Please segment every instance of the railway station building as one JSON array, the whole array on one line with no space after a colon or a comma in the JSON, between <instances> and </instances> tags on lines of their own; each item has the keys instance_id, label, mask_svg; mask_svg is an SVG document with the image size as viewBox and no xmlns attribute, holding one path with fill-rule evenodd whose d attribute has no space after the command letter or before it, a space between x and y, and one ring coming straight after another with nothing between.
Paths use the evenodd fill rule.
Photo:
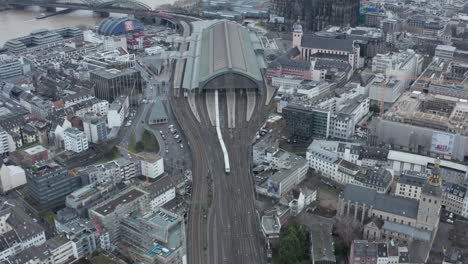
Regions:
<instances>
[{"instance_id":1,"label":"railway station building","mask_svg":"<svg viewBox=\"0 0 468 264\"><path fill-rule=\"evenodd\" d=\"M201 21L192 23L193 28L191 36L189 38L189 48L186 54L187 58L181 87L184 92L199 92L213 90L223 91L231 89L237 90L242 89L260 91L264 84L262 71L266 68L263 59L263 51L261 43L255 33L251 32L246 28L234 22L225 20L214 20L210 21Z\"/></svg>"}]
</instances>

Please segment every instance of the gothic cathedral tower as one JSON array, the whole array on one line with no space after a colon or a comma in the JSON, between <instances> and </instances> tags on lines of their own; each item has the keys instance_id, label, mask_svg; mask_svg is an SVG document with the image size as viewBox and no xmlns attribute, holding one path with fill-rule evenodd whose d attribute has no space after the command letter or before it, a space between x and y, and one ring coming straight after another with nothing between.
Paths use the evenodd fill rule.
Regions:
<instances>
[{"instance_id":1,"label":"gothic cathedral tower","mask_svg":"<svg viewBox=\"0 0 468 264\"><path fill-rule=\"evenodd\" d=\"M425 185L423 186L420 199L419 204L416 227L419 228L430 231L437 231L440 215L442 195L442 190L441 186L442 182L442 179L440 175L440 159L437 157L434 168Z\"/></svg>"}]
</instances>

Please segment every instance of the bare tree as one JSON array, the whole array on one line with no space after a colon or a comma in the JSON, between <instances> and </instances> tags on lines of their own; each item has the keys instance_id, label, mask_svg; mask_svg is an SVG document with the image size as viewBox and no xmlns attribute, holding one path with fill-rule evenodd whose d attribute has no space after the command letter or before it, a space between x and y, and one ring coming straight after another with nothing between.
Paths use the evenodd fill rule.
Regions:
<instances>
[{"instance_id":1,"label":"bare tree","mask_svg":"<svg viewBox=\"0 0 468 264\"><path fill-rule=\"evenodd\" d=\"M335 231L338 236L342 239L345 244L349 245L352 241L353 240L362 238L363 229L363 225L361 224L359 220L352 219L354 218L350 216L346 216L344 217L339 217L335 225Z\"/></svg>"}]
</instances>

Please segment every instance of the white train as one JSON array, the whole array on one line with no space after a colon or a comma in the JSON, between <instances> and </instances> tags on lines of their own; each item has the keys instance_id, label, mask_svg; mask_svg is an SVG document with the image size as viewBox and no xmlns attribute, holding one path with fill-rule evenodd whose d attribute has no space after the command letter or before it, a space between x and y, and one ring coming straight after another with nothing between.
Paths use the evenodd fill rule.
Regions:
<instances>
[{"instance_id":1,"label":"white train","mask_svg":"<svg viewBox=\"0 0 468 264\"><path fill-rule=\"evenodd\" d=\"M216 117L216 130L218 138L221 148L223 152L224 161L225 167L225 171L226 173L230 173L230 166L228 153L223 139L220 127L219 110L218 91L217 89L215 92L215 97Z\"/></svg>"}]
</instances>

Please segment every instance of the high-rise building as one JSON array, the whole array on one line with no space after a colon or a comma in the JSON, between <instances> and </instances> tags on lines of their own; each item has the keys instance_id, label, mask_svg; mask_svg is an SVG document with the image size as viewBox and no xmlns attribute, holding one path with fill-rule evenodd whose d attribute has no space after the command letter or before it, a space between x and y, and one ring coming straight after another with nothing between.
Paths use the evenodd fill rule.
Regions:
<instances>
[{"instance_id":1,"label":"high-rise building","mask_svg":"<svg viewBox=\"0 0 468 264\"><path fill-rule=\"evenodd\" d=\"M140 71L130 68L126 68L121 70L115 69L110 69L100 70L94 71L90 73L90 79L94 86L94 92L96 97L100 99L106 100L112 103L119 95L129 95L131 103L135 103L138 97L142 92L143 81L141 75Z\"/></svg>"},{"instance_id":2,"label":"high-rise building","mask_svg":"<svg viewBox=\"0 0 468 264\"><path fill-rule=\"evenodd\" d=\"M64 168L52 161L49 161L41 164L37 164L26 170L27 184L29 196L41 207L46 208L54 205L65 200L66 196L81 186L81 181L80 177L75 177L69 176L67 168Z\"/></svg>"},{"instance_id":3,"label":"high-rise building","mask_svg":"<svg viewBox=\"0 0 468 264\"><path fill-rule=\"evenodd\" d=\"M270 12L275 15L285 18L285 22L291 26L298 18L303 22L306 30L315 31L319 31L330 25L341 26L351 26L353 27L358 25L360 2L359 0L277 0L273 0Z\"/></svg>"},{"instance_id":4,"label":"high-rise building","mask_svg":"<svg viewBox=\"0 0 468 264\"><path fill-rule=\"evenodd\" d=\"M88 149L88 141L86 135L83 131L81 131L76 128L69 128L64 131L64 142L65 150L68 150L79 153Z\"/></svg>"},{"instance_id":5,"label":"high-rise building","mask_svg":"<svg viewBox=\"0 0 468 264\"><path fill-rule=\"evenodd\" d=\"M106 124L105 119L106 121L106 116L100 116L93 114L89 113L84 116L83 121L84 132L85 132L88 141L94 143L99 143L107 140L107 133Z\"/></svg>"}]
</instances>

